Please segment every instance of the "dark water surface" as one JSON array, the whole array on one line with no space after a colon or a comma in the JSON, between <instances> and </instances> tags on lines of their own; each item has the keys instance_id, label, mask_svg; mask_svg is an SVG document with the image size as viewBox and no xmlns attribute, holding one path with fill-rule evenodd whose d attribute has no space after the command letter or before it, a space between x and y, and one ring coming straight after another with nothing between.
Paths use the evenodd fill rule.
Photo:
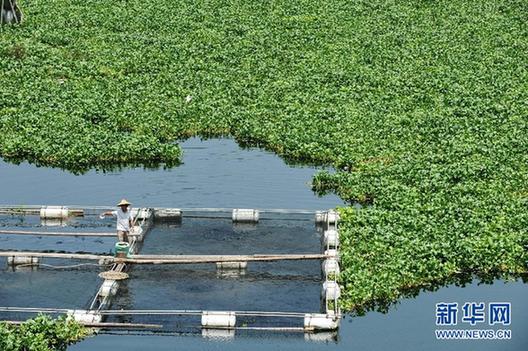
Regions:
<instances>
[{"instance_id":1,"label":"dark water surface","mask_svg":"<svg viewBox=\"0 0 528 351\"><path fill-rule=\"evenodd\" d=\"M182 309L191 310L320 312L320 294L322 283L319 261L280 261L278 262L249 262L247 269L239 273L231 271L218 271L214 264L204 265L137 265L129 273L131 278L125 282L127 293L118 293L112 308L123 309ZM146 237L141 250L141 254L181 254L204 255L216 254L221 255L238 254L319 253L321 249L320 239L315 227L312 216L304 220L262 220L254 227L233 225L231 219L189 218L184 217L180 225L156 224Z\"/></svg>"},{"instance_id":2,"label":"dark water surface","mask_svg":"<svg viewBox=\"0 0 528 351\"><path fill-rule=\"evenodd\" d=\"M115 243L115 237L82 237L60 236L33 236L4 234L0 232L0 248L5 249L12 249L28 251L43 251L48 250L78 252L108 253ZM63 222L55 221L42 221L38 215L0 215L0 230L11 231L31 231L68 232L111 233L115 232L115 221L110 218L106 218L102 220L95 216L79 217L72 217Z\"/></svg>"},{"instance_id":3,"label":"dark water surface","mask_svg":"<svg viewBox=\"0 0 528 351\"><path fill-rule=\"evenodd\" d=\"M345 316L338 334L269 333L237 331L235 337L202 336L199 330L177 335L141 335L105 334L90 338L69 349L78 351L102 349L123 350L270 350L524 350L528 349L528 286L520 281L506 283L498 279L493 285L480 285L475 281L465 287L448 286L433 292L423 292L413 299L403 299L386 314L371 312L361 317ZM168 170L125 169L107 173L92 171L79 177L57 169L40 168L24 163L18 166L0 161L0 204L93 205L112 205L125 196L137 206L328 209L343 203L335 196L316 197L310 190L309 182L316 169L309 167L290 167L274 154L257 149L245 150L226 139L203 141L191 139L182 144L184 152L184 165ZM130 272L132 278L123 285L115 299L113 308L177 308L181 307L231 309L254 309L270 310L274 306L293 311L311 311L318 308L318 296L321 283L317 264L313 262L285 262L269 264L251 264L243 276L219 276L215 268L158 266L155 275L150 267L134 267ZM262 221L257 228L234 227L228 220L186 219L179 226L157 225L147 236L141 253L231 253L234 246L242 253L273 252L318 252L318 239L311 221ZM84 308L96 291L101 281L97 276L99 269L86 267L78 270L57 271L45 269L12 272L4 268L0 273L0 305L69 308ZM485 302L503 301L512 303L512 340L464 341L439 341L435 339L435 304L439 302L458 302L460 306L466 301ZM107 252L112 245L112 238L22 237L0 236L0 249L57 249L71 251ZM113 231L112 221L88 219L74 219L70 224L77 231ZM0 217L0 227L7 229L26 229L41 226L37 217ZM497 329L486 325L476 326L481 329ZM5 267L5 259L0 259L0 266ZM72 230L59 227L52 230ZM72 263L58 261L54 264Z\"/></svg>"},{"instance_id":4,"label":"dark water surface","mask_svg":"<svg viewBox=\"0 0 528 351\"><path fill-rule=\"evenodd\" d=\"M451 286L443 288L433 293L429 292L421 293L416 299L404 299L387 314L372 312L362 317L347 317L343 320L336 340L320 341L309 340L302 334L283 335L264 333L237 333L234 338L214 339L191 334L174 336L99 335L74 346L70 350L83 351L100 349L125 350L282 350L361 350L378 351L393 350L412 351L437 350L522 351L527 349L528 341L528 309L526 284L520 282L508 283L497 281L491 285L480 285L476 282L463 288ZM489 302L496 301L507 301L512 303L512 322L510 328L512 332L512 339L508 341L492 340L439 341L434 338L435 320L435 304L441 302L456 302L460 305L467 301ZM485 324L481 329L488 329ZM324 335L319 338L324 340Z\"/></svg>"}]
</instances>

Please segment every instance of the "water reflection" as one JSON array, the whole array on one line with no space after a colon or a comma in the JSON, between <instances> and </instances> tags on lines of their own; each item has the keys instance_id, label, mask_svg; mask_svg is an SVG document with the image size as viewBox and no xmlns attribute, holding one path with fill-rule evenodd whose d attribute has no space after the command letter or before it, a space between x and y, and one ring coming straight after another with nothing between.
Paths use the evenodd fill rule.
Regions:
<instances>
[{"instance_id":1,"label":"water reflection","mask_svg":"<svg viewBox=\"0 0 528 351\"><path fill-rule=\"evenodd\" d=\"M377 301L345 317L338 334L268 333L236 332L236 338L202 338L200 334L183 337L127 333L126 340L121 334L96 336L72 347L74 351L101 349L125 350L129 351L150 349L163 350L217 350L227 346L233 350L319 350L323 349L340 350L466 350L470 349L511 351L524 350L528 344L528 330L527 276L523 275L519 281L505 283L501 279L510 279L514 277L495 274L474 274L470 272L452 277L449 281L408 290L400 301ZM154 164L135 168L127 167L86 171L79 176L57 169L43 168L23 162L19 166L0 161L1 202L5 204L49 204L112 205L125 194L129 194L135 205L158 207L222 207L326 209L344 203L333 194L319 198L311 191L310 184L313 175L317 170L313 167L287 167L283 160L271 153L256 149L242 149L232 140L222 139L203 141L191 139L183 143L184 163L179 166ZM441 301L502 301L513 302L512 340L507 342L440 342L434 339L434 304ZM32 301L34 305L55 307L68 306L83 306L94 294L93 287L97 287L98 276L92 272L82 272L64 288L70 302L49 293L64 283L61 272L41 271L37 274L17 275L20 284L27 284L26 279L32 279L34 286L39 286L39 298ZM125 282L120 290L124 297L123 305L128 308L134 304L135 292ZM0 301L8 295L19 300L13 301L23 305L26 297L13 286L13 290L0 292Z\"/></svg>"},{"instance_id":2,"label":"water reflection","mask_svg":"<svg viewBox=\"0 0 528 351\"><path fill-rule=\"evenodd\" d=\"M3 186L0 201L4 204L94 205L111 206L119 199L126 197L136 206L165 207L295 208L314 209L328 209L344 203L336 195L316 196L311 189L311 179L318 169L308 166L288 167L281 158L272 153L257 149L242 149L231 139L216 139L201 141L197 138L192 138L180 144L184 152L183 163L179 167L143 168L122 168L110 171L91 170L81 175L75 175L69 172L56 169L36 167L25 162L17 166L0 160L0 180L9 186Z\"/></svg>"},{"instance_id":3,"label":"water reflection","mask_svg":"<svg viewBox=\"0 0 528 351\"><path fill-rule=\"evenodd\" d=\"M363 316L369 312L374 311L386 314L390 312L395 306L401 303L401 299L415 298L420 294L437 291L441 288L450 287L459 287L463 288L469 285L490 285L497 281L512 282L518 281L524 283L528 283L528 274L508 274L500 272L479 273L469 272L457 274L444 281L428 283L427 285L406 289L398 300L375 300L368 304L356 308L350 315L353 316Z\"/></svg>"}]
</instances>

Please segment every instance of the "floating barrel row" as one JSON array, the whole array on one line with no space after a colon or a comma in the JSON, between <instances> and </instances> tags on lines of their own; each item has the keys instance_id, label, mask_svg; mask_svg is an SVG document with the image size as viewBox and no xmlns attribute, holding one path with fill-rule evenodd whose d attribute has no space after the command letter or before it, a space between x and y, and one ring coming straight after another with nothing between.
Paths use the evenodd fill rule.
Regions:
<instances>
[{"instance_id":1,"label":"floating barrel row","mask_svg":"<svg viewBox=\"0 0 528 351\"><path fill-rule=\"evenodd\" d=\"M71 216L84 216L84 209L71 209L66 206L42 206L39 213L41 218L46 219L63 219L67 218ZM146 208L133 208L131 211L133 217L142 220L151 218L152 213L151 209Z\"/></svg>"},{"instance_id":2,"label":"floating barrel row","mask_svg":"<svg viewBox=\"0 0 528 351\"><path fill-rule=\"evenodd\" d=\"M234 222L250 222L257 223L260 218L260 212L278 214L304 215L313 212L309 210L264 209L266 210L248 209L206 208L187 209L175 208L166 208L132 209L134 217L139 213L138 219L142 219L151 215L156 219L168 219L166 220L182 219L184 210L193 213L222 213L221 218L228 217L227 213L231 212L230 216ZM96 215L103 211L109 210L113 207L102 206L88 207L79 207L71 208L67 206L55 206L47 205L45 206L0 206L0 213L11 214L38 215L42 218L53 219L65 219L72 216ZM323 223L335 221L334 215L339 215L334 211L316 211L316 223Z\"/></svg>"},{"instance_id":3,"label":"floating barrel row","mask_svg":"<svg viewBox=\"0 0 528 351\"><path fill-rule=\"evenodd\" d=\"M71 209L66 206L42 206L39 213L41 218L52 219L61 219L67 218L71 216L84 216L84 209ZM147 208L133 208L131 211L133 217L141 220L148 219L152 216L152 211Z\"/></svg>"},{"instance_id":4,"label":"floating barrel row","mask_svg":"<svg viewBox=\"0 0 528 351\"><path fill-rule=\"evenodd\" d=\"M236 312L210 311L203 311L201 318L201 324L203 328L209 328L213 329L217 328L224 329L229 329L236 328ZM338 320L331 315L327 314L309 313L304 315L304 322L303 324L305 329L316 330L334 330L338 328Z\"/></svg>"},{"instance_id":5,"label":"floating barrel row","mask_svg":"<svg viewBox=\"0 0 528 351\"><path fill-rule=\"evenodd\" d=\"M231 213L231 218L233 222L238 223L258 223L260 215L259 210L253 209L233 209ZM182 210L175 208L156 208L154 211L154 218L161 220L176 220L180 221L183 216Z\"/></svg>"},{"instance_id":6,"label":"floating barrel row","mask_svg":"<svg viewBox=\"0 0 528 351\"><path fill-rule=\"evenodd\" d=\"M336 319L336 323L338 323L340 311L339 313L338 300L341 293L341 289L336 279L340 273L339 258L339 244L340 246L338 225L339 219L339 213L334 210L329 210L325 212L317 212L315 216L316 224L323 226L324 230L321 238L322 246L322 250L325 255L330 257L326 259L322 262L322 271L325 280L322 287L321 294L325 307L327 315L333 315Z\"/></svg>"},{"instance_id":7,"label":"floating barrel row","mask_svg":"<svg viewBox=\"0 0 528 351\"><path fill-rule=\"evenodd\" d=\"M252 313L244 312L222 311L201 311L201 327L205 329L236 329L237 317L237 313L248 316ZM334 330L338 328L340 321L331 314L313 313L307 313L298 317L303 318L303 326L305 330L315 331L330 330ZM72 318L78 322L85 324L94 323L100 323L103 319L104 311L100 312L95 310L69 310L67 314L68 318ZM290 318L287 314L283 317ZM259 315L253 315L256 317Z\"/></svg>"}]
</instances>

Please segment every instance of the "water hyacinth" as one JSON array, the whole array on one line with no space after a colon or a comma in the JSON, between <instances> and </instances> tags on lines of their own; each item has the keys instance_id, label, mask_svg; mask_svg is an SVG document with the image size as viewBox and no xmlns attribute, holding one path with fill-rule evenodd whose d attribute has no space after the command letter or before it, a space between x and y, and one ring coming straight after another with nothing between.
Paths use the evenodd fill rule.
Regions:
<instances>
[{"instance_id":1,"label":"water hyacinth","mask_svg":"<svg viewBox=\"0 0 528 351\"><path fill-rule=\"evenodd\" d=\"M149 3L132 0L126 6L113 2L51 0L47 2L22 2L26 22L0 29L0 156L10 160L26 160L76 171L122 163L178 163L182 154L175 141L197 134L205 137L230 135L242 144L259 145L291 160L335 166L336 172L316 174L313 185L318 192L334 191L346 201L363 205L362 209L342 208L343 271L339 279L345 288L343 306L350 310L376 302L391 301L414 288L432 286L460 273L526 272L528 236L528 163L527 48L524 1L486 1L384 2L331 0L327 1L160 1Z\"/></svg>"}]
</instances>

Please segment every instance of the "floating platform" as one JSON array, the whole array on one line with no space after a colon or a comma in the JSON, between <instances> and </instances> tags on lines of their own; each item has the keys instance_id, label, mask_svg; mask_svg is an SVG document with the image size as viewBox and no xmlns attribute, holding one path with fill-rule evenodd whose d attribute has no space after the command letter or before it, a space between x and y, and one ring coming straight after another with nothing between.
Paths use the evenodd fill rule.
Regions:
<instances>
[{"instance_id":1,"label":"floating platform","mask_svg":"<svg viewBox=\"0 0 528 351\"><path fill-rule=\"evenodd\" d=\"M338 329L341 316L339 307L340 287L337 281L339 273L339 215L335 210L320 211L273 209L181 208L141 208L133 210L135 227L130 238L129 256L120 258L113 255L94 252L78 252L23 250L13 247L0 252L0 257L6 257L8 265L14 269L18 267L45 267L48 260L68 260L73 262L96 261L92 264L109 267L109 271L116 273L134 271L134 266L157 265L196 265L211 264L220 276L235 279L242 277L256 265L278 262L317 261L322 282L320 292L321 309L312 311L282 312L194 309L109 309L123 282L106 278L99 287L86 309L65 309L0 306L0 313L30 313L67 314L84 324L98 329L115 328L158 328L159 324L123 322L124 316L170 316L176 318L189 315L200 319L196 326L206 330L264 330L313 332L324 330L330 331ZM271 252L260 253L212 254L208 252L193 254L140 253L144 240L156 225L176 228L187 220L200 224L202 219L220 220L225 229L229 222L236 232L249 233L256 230L266 222L275 220L304 221L311 217L313 222L314 234L320 238L319 253L301 252L279 253L281 245L280 239ZM0 220L0 236L19 237L35 236L41 238L65 237L110 240L107 250L111 250L116 237L107 225L96 231L88 231L89 226L84 224L84 220L96 221L100 213L114 208L105 206L90 207L76 206L5 206L0 206L0 216L8 217L4 226ZM295 231L285 232L283 240L295 240ZM258 241L244 247L255 251L258 247ZM161 251L164 242L157 242L153 250ZM291 321L298 320L293 327L280 320ZM16 225L10 226L9 218L17 218ZM300 279L287 274L286 279ZM192 247L192 238L188 238L189 246ZM204 331L203 336L215 334ZM203 250L209 251L206 241ZM18 226L29 226L21 231ZM259 319L266 322L259 325Z\"/></svg>"}]
</instances>

